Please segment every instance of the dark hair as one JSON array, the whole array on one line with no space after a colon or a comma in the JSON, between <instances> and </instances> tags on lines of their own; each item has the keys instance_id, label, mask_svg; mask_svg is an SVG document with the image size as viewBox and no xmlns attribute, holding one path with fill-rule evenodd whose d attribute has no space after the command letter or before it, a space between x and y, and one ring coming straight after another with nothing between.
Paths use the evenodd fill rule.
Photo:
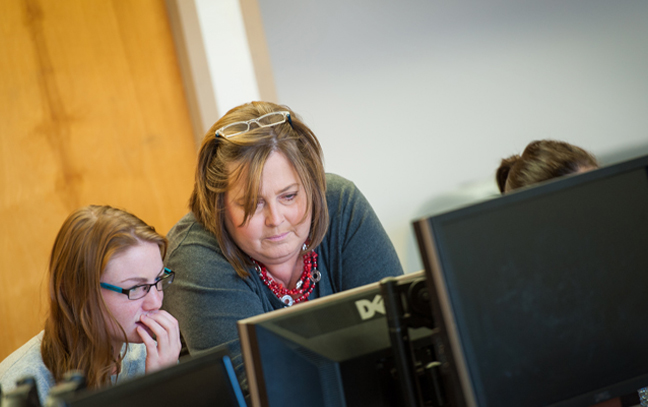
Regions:
<instances>
[{"instance_id":1,"label":"dark hair","mask_svg":"<svg viewBox=\"0 0 648 407\"><path fill-rule=\"evenodd\" d=\"M167 240L139 218L125 211L108 206L88 206L77 210L68 216L57 235L51 254L49 268L49 293L50 307L45 326L41 349L44 364L50 370L56 382L60 382L67 371L80 370L84 372L89 387L93 388L107 383L111 374L120 369L122 355L116 358L109 332L111 326L119 327L124 335L124 342L127 342L126 334L105 304L100 289L100 278L111 258L120 253L143 242L157 243L163 259L167 249Z\"/></svg>"},{"instance_id":2,"label":"dark hair","mask_svg":"<svg viewBox=\"0 0 648 407\"><path fill-rule=\"evenodd\" d=\"M195 175L195 184L190 200L190 208L198 221L215 236L225 257L234 268L240 277L245 278L249 275L246 269L252 265L248 256L234 243L225 226L225 195L234 180L242 180L246 186L244 197L244 224L248 221L251 215L255 213L263 168L270 154L275 151L281 152L295 169L304 188L307 199L307 212L311 211L312 216L307 251L321 244L328 228L328 210L326 200L326 183L321 146L314 134L301 120L296 114L287 107L268 102L251 102L232 109L213 125L204 138L198 156L198 163ZM264 127L254 127L249 131L230 138L215 136L216 130L233 123L255 119L268 113L286 111L290 114L290 120L276 126Z\"/></svg>"},{"instance_id":3,"label":"dark hair","mask_svg":"<svg viewBox=\"0 0 648 407\"><path fill-rule=\"evenodd\" d=\"M516 154L502 160L496 172L496 179L500 192L504 193L515 189L551 179L575 173L584 170L598 168L598 163L595 157L583 149L565 142L553 140L537 140L528 144L521 156Z\"/></svg>"}]
</instances>

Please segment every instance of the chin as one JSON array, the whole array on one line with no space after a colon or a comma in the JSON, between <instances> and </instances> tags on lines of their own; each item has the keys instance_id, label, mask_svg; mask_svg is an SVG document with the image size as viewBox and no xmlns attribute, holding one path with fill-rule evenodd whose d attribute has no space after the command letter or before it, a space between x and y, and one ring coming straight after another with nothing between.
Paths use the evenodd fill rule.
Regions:
<instances>
[{"instance_id":1,"label":"chin","mask_svg":"<svg viewBox=\"0 0 648 407\"><path fill-rule=\"evenodd\" d=\"M130 344L131 343L143 343L143 341L142 339L135 328L133 328L133 330L131 332L127 333L127 338Z\"/></svg>"},{"instance_id":2,"label":"chin","mask_svg":"<svg viewBox=\"0 0 648 407\"><path fill-rule=\"evenodd\" d=\"M271 260L279 261L283 261L283 259L292 258L290 257L294 254L294 250L284 250L279 252L269 253L266 257Z\"/></svg>"},{"instance_id":3,"label":"chin","mask_svg":"<svg viewBox=\"0 0 648 407\"><path fill-rule=\"evenodd\" d=\"M140 336L136 334L136 338L134 337L132 338L128 337L129 343L143 343L143 341Z\"/></svg>"}]
</instances>

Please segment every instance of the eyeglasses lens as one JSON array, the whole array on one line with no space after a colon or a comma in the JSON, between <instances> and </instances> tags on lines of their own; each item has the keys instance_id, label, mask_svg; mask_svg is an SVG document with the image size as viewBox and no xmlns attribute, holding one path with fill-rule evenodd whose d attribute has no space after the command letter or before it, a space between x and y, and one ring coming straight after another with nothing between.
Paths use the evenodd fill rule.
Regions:
<instances>
[{"instance_id":1,"label":"eyeglasses lens","mask_svg":"<svg viewBox=\"0 0 648 407\"><path fill-rule=\"evenodd\" d=\"M171 273L173 274L168 274L158 281L155 286L158 291L161 291L165 289L173 282L175 274Z\"/></svg>"},{"instance_id":2,"label":"eyeglasses lens","mask_svg":"<svg viewBox=\"0 0 648 407\"><path fill-rule=\"evenodd\" d=\"M238 122L240 123L235 123L226 127L224 127L221 131L223 137L226 137L246 132L249 130L249 124L246 122Z\"/></svg>"},{"instance_id":3,"label":"eyeglasses lens","mask_svg":"<svg viewBox=\"0 0 648 407\"><path fill-rule=\"evenodd\" d=\"M143 285L132 288L129 292L128 297L129 299L134 300L142 298L147 295L153 285L158 291L162 291L168 287L172 283L174 279L175 273L170 272L167 273L155 283L150 285Z\"/></svg>"},{"instance_id":4,"label":"eyeglasses lens","mask_svg":"<svg viewBox=\"0 0 648 407\"><path fill-rule=\"evenodd\" d=\"M276 114L271 114L263 116L258 119L259 126L264 127L271 126L277 124L282 123L285 121L285 117L283 114L279 113L274 113Z\"/></svg>"},{"instance_id":5,"label":"eyeglasses lens","mask_svg":"<svg viewBox=\"0 0 648 407\"><path fill-rule=\"evenodd\" d=\"M129 291L128 298L132 300L139 299L143 297L149 292L150 288L150 286L146 285L141 285L143 286L138 286L133 288Z\"/></svg>"},{"instance_id":6,"label":"eyeglasses lens","mask_svg":"<svg viewBox=\"0 0 648 407\"><path fill-rule=\"evenodd\" d=\"M259 127L268 127L280 124L290 120L290 115L286 112L274 112L262 116L258 118L240 122L233 123L219 129L215 132L215 136L228 138L233 136L250 131L255 125ZM291 126L292 122L290 122Z\"/></svg>"}]
</instances>

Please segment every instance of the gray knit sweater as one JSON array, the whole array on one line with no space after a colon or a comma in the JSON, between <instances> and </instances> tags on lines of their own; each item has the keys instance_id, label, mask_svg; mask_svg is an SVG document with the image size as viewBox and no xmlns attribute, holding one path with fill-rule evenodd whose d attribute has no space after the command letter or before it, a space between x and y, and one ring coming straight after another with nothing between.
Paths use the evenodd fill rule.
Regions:
<instances>
[{"instance_id":1,"label":"gray knit sweater","mask_svg":"<svg viewBox=\"0 0 648 407\"><path fill-rule=\"evenodd\" d=\"M177 318L190 353L201 351L223 344L228 344L234 364L240 370L242 365L236 322L242 319L285 307L264 284L254 270L250 268L250 277L241 279L224 257L214 236L198 223L190 212L172 228L168 235L170 245L167 257L167 266L176 272L175 282L165 291L164 308ZM352 182L333 174L327 174L327 191L326 195L330 219L328 231L323 241L315 250L318 255L318 268L323 276L308 299L313 299L371 283L388 276L402 275L403 271L392 244L369 203Z\"/></svg>"},{"instance_id":2,"label":"gray knit sweater","mask_svg":"<svg viewBox=\"0 0 648 407\"><path fill-rule=\"evenodd\" d=\"M27 376L31 376L35 378L41 404L44 405L50 390L56 384L53 376L44 363L40 350L44 331L43 330L0 363L0 382L3 394L15 389L17 381ZM145 344L129 344L128 350L122 362L120 375L110 377L113 384L135 377L143 375L145 371L146 349ZM126 351L125 344L121 353Z\"/></svg>"}]
</instances>

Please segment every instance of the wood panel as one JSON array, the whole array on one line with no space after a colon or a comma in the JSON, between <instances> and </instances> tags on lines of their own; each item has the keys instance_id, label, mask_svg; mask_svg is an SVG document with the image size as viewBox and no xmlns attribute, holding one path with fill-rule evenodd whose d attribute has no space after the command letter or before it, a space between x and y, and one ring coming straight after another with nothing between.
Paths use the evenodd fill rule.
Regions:
<instances>
[{"instance_id":1,"label":"wood panel","mask_svg":"<svg viewBox=\"0 0 648 407\"><path fill-rule=\"evenodd\" d=\"M111 204L131 211L164 233L187 211L187 203L192 184L196 149L165 8L163 0L72 0L60 1L38 0L3 0L0 6L0 220L0 361L41 329L46 311L47 271L48 255L61 223L72 210L87 204Z\"/></svg>"}]
</instances>

